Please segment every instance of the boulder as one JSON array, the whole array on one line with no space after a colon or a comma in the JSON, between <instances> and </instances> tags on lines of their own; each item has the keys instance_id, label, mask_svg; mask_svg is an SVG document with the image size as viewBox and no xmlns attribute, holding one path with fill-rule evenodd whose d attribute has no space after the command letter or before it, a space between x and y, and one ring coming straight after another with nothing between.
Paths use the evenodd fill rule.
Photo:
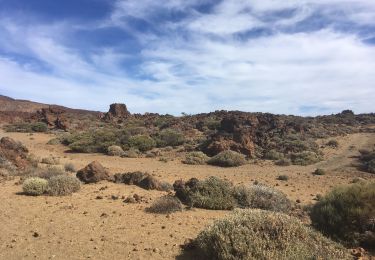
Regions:
<instances>
[{"instance_id":1,"label":"boulder","mask_svg":"<svg viewBox=\"0 0 375 260\"><path fill-rule=\"evenodd\" d=\"M11 138L7 137L3 137L0 141L0 157L8 161L13 164L18 168L25 168L31 163L27 160L28 154L28 149L19 142L16 141Z\"/></svg>"},{"instance_id":2,"label":"boulder","mask_svg":"<svg viewBox=\"0 0 375 260\"><path fill-rule=\"evenodd\" d=\"M105 114L104 119L104 120L108 121L119 120L125 119L131 116L130 112L127 109L126 105L125 104L113 103L115 104L111 104L108 113Z\"/></svg>"},{"instance_id":3,"label":"boulder","mask_svg":"<svg viewBox=\"0 0 375 260\"><path fill-rule=\"evenodd\" d=\"M108 180L110 179L110 175L108 171L98 162L94 161L82 169L78 171L76 175L78 179L85 183L95 183L104 180Z\"/></svg>"}]
</instances>

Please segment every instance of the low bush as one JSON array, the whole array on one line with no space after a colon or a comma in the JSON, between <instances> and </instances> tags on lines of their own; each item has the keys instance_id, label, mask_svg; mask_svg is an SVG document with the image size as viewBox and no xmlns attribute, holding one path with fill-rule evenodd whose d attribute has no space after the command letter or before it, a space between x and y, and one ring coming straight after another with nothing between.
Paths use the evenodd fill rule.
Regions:
<instances>
[{"instance_id":1,"label":"low bush","mask_svg":"<svg viewBox=\"0 0 375 260\"><path fill-rule=\"evenodd\" d=\"M277 178L277 180L286 181L290 180L288 179L290 178L286 175L279 175Z\"/></svg>"},{"instance_id":2,"label":"low bush","mask_svg":"<svg viewBox=\"0 0 375 260\"><path fill-rule=\"evenodd\" d=\"M59 158L54 157L50 156L48 157L46 157L41 159L41 163L51 165L55 165L59 164L60 161Z\"/></svg>"},{"instance_id":3,"label":"low bush","mask_svg":"<svg viewBox=\"0 0 375 260\"><path fill-rule=\"evenodd\" d=\"M205 154L203 152L197 151L199 152L193 152L187 153L185 158L183 161L183 163L193 165L204 165L208 161L209 157Z\"/></svg>"},{"instance_id":4,"label":"low bush","mask_svg":"<svg viewBox=\"0 0 375 260\"><path fill-rule=\"evenodd\" d=\"M124 151L121 147L116 145L112 145L107 148L107 154L111 156L120 156L124 155Z\"/></svg>"},{"instance_id":5,"label":"low bush","mask_svg":"<svg viewBox=\"0 0 375 260\"><path fill-rule=\"evenodd\" d=\"M324 169L318 168L313 172L313 175L325 175L326 173L326 171Z\"/></svg>"},{"instance_id":6,"label":"low bush","mask_svg":"<svg viewBox=\"0 0 375 260\"><path fill-rule=\"evenodd\" d=\"M54 167L48 167L45 169L36 170L36 173L35 171L36 176L47 180L52 179L50 178L58 176L62 175L66 175L66 172L60 168Z\"/></svg>"},{"instance_id":7,"label":"low bush","mask_svg":"<svg viewBox=\"0 0 375 260\"><path fill-rule=\"evenodd\" d=\"M276 151L277 150L271 150L267 152L264 155L264 159L269 160L274 160L274 161L283 159L284 158L284 154Z\"/></svg>"},{"instance_id":8,"label":"low bush","mask_svg":"<svg viewBox=\"0 0 375 260\"><path fill-rule=\"evenodd\" d=\"M322 159L321 158L317 153L309 151L303 151L305 152L296 153L292 153L291 156L292 163L296 165L300 165L305 166L317 163L318 162Z\"/></svg>"},{"instance_id":9,"label":"low bush","mask_svg":"<svg viewBox=\"0 0 375 260\"><path fill-rule=\"evenodd\" d=\"M290 166L292 164L291 160L287 158L282 158L284 159L277 160L275 163L276 165L281 166Z\"/></svg>"},{"instance_id":10,"label":"low bush","mask_svg":"<svg viewBox=\"0 0 375 260\"><path fill-rule=\"evenodd\" d=\"M326 145L333 148L338 148L339 144L337 140L331 139L333 140L329 140Z\"/></svg>"},{"instance_id":11,"label":"low bush","mask_svg":"<svg viewBox=\"0 0 375 260\"><path fill-rule=\"evenodd\" d=\"M8 132L22 132L26 133L39 132L45 132L48 130L48 126L45 123L41 122L36 122L34 123L19 123L7 125L3 128Z\"/></svg>"},{"instance_id":12,"label":"low bush","mask_svg":"<svg viewBox=\"0 0 375 260\"><path fill-rule=\"evenodd\" d=\"M130 137L128 143L129 147L137 149L142 152L144 152L148 151L152 149L156 146L156 144L155 140L150 137L146 135L138 135Z\"/></svg>"},{"instance_id":13,"label":"low bush","mask_svg":"<svg viewBox=\"0 0 375 260\"><path fill-rule=\"evenodd\" d=\"M369 150L365 150L361 149L363 150L359 150L360 154L361 154L359 159L361 160L363 170L364 170L371 173L375 173L375 150L371 151Z\"/></svg>"},{"instance_id":14,"label":"low bush","mask_svg":"<svg viewBox=\"0 0 375 260\"><path fill-rule=\"evenodd\" d=\"M75 168L74 164L70 163L66 163L64 166L65 171L68 172L76 172L76 168Z\"/></svg>"},{"instance_id":15,"label":"low bush","mask_svg":"<svg viewBox=\"0 0 375 260\"><path fill-rule=\"evenodd\" d=\"M123 155L120 157L131 158L138 158L141 153L140 152L138 149L134 149L132 148L126 151L124 151Z\"/></svg>"},{"instance_id":16,"label":"low bush","mask_svg":"<svg viewBox=\"0 0 375 260\"><path fill-rule=\"evenodd\" d=\"M56 145L61 144L61 143L60 139L56 138L52 138L54 139L50 139L47 143L49 145Z\"/></svg>"},{"instance_id":17,"label":"low bush","mask_svg":"<svg viewBox=\"0 0 375 260\"><path fill-rule=\"evenodd\" d=\"M246 161L245 156L239 153L229 150L220 153L208 160L208 164L214 165L222 167L235 167L240 166L246 164Z\"/></svg>"},{"instance_id":18,"label":"low bush","mask_svg":"<svg viewBox=\"0 0 375 260\"><path fill-rule=\"evenodd\" d=\"M375 182L366 182L362 181L357 183L346 186L341 186L336 188L320 199L312 208L310 214L311 219L314 226L325 234L333 238L344 242L351 246L358 245L366 246L370 248L375 248L375 227L374 223L375 209Z\"/></svg>"},{"instance_id":19,"label":"low bush","mask_svg":"<svg viewBox=\"0 0 375 260\"><path fill-rule=\"evenodd\" d=\"M216 177L210 177L203 181L199 181L196 179L192 179L188 182L182 186L178 186L174 185L176 191L176 195L181 201L190 206L193 207L209 209L218 210L222 210L233 209L236 204L232 194L232 185L230 182L220 179Z\"/></svg>"},{"instance_id":20,"label":"low bush","mask_svg":"<svg viewBox=\"0 0 375 260\"><path fill-rule=\"evenodd\" d=\"M173 196L167 195L158 199L154 202L152 204L149 208L146 209L147 212L153 213L164 214L168 214L179 211L182 211L182 204L179 199Z\"/></svg>"},{"instance_id":21,"label":"low bush","mask_svg":"<svg viewBox=\"0 0 375 260\"><path fill-rule=\"evenodd\" d=\"M207 227L199 234L194 243L205 259L229 260L244 259L278 259L282 260L293 259L352 259L350 253L340 245L324 237L318 232L312 230L297 219L281 213L259 210L247 210L236 210L231 214L223 219L217 220L212 224Z\"/></svg>"},{"instance_id":22,"label":"low bush","mask_svg":"<svg viewBox=\"0 0 375 260\"><path fill-rule=\"evenodd\" d=\"M48 181L44 179L37 177L33 177L26 179L23 183L23 192L27 195L34 196L38 196L43 194L47 191L48 185Z\"/></svg>"},{"instance_id":23,"label":"low bush","mask_svg":"<svg viewBox=\"0 0 375 260\"><path fill-rule=\"evenodd\" d=\"M80 190L81 183L80 182L76 177L65 175L59 175L61 176L56 176L49 179L48 184L48 194L52 196L62 196L69 195Z\"/></svg>"},{"instance_id":24,"label":"low bush","mask_svg":"<svg viewBox=\"0 0 375 260\"><path fill-rule=\"evenodd\" d=\"M242 185L235 187L233 191L233 195L237 202L237 205L242 208L254 208L273 211L286 212L291 209L291 202L284 193L273 188L261 185L253 185L249 187Z\"/></svg>"},{"instance_id":25,"label":"low bush","mask_svg":"<svg viewBox=\"0 0 375 260\"><path fill-rule=\"evenodd\" d=\"M185 139L184 134L179 131L172 129L165 129L160 132L157 139L157 143L159 147L173 146L177 146L182 145L185 141Z\"/></svg>"}]
</instances>

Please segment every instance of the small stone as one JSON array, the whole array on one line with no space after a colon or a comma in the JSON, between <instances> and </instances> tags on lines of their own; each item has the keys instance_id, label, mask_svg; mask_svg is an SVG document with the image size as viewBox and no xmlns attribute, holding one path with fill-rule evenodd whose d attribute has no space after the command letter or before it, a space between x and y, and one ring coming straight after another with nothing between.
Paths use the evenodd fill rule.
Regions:
<instances>
[{"instance_id":1,"label":"small stone","mask_svg":"<svg viewBox=\"0 0 375 260\"><path fill-rule=\"evenodd\" d=\"M40 236L40 234L36 232L34 232L33 234L33 238L34 237L36 238Z\"/></svg>"}]
</instances>

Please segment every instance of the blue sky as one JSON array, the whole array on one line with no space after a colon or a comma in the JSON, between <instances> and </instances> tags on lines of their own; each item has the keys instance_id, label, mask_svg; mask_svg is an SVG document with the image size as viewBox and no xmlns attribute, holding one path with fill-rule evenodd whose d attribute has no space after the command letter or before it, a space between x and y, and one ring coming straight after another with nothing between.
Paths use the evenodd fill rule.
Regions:
<instances>
[{"instance_id":1,"label":"blue sky","mask_svg":"<svg viewBox=\"0 0 375 260\"><path fill-rule=\"evenodd\" d=\"M175 114L207 112L219 109L310 115L335 113L348 108L358 112L374 112L375 86L375 0L369 0L201 0L66 0L62 1L40 0L0 0L0 94L18 98L88 109L106 111L111 102L126 102L130 111L135 113L154 112Z\"/></svg>"}]
</instances>

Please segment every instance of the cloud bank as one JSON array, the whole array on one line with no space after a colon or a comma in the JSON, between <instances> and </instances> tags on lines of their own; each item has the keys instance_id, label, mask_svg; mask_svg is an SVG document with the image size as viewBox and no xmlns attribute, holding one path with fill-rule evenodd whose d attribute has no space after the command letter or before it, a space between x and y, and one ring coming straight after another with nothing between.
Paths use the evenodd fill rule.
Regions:
<instances>
[{"instance_id":1,"label":"cloud bank","mask_svg":"<svg viewBox=\"0 0 375 260\"><path fill-rule=\"evenodd\" d=\"M61 104L73 107L105 111L109 103L124 101L132 112L153 112L177 114L207 112L219 109L310 115L335 113L348 108L358 112L373 112L375 93L375 2L370 0L329 0L325 1L311 0L255 0L195 1L169 0L161 2L146 0L90 1L57 1L54 8L61 10L64 16L56 18L52 10L44 10L46 0L36 0L40 5L28 6L26 0L1 0L0 5L0 85L0 94L43 102ZM84 14L74 12L80 5Z\"/></svg>"}]
</instances>

